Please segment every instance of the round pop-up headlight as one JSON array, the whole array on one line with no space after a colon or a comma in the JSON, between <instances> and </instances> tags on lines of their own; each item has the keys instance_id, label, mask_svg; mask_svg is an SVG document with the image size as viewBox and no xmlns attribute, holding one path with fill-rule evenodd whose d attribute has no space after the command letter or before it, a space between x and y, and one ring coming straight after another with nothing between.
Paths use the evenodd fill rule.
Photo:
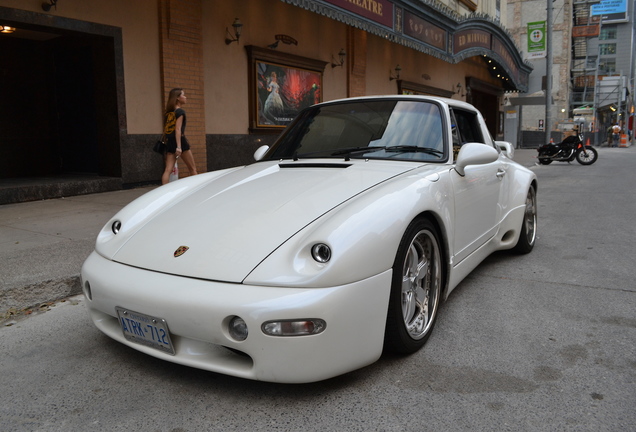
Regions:
<instances>
[{"instance_id":1,"label":"round pop-up headlight","mask_svg":"<svg viewBox=\"0 0 636 432\"><path fill-rule=\"evenodd\" d=\"M237 341L243 341L247 338L248 334L248 329L247 325L243 319L237 316L235 316L230 320L228 328L229 333L231 337Z\"/></svg>"},{"instance_id":2,"label":"round pop-up headlight","mask_svg":"<svg viewBox=\"0 0 636 432\"><path fill-rule=\"evenodd\" d=\"M315 335L324 331L326 327L326 322L321 319L305 319L303 320L291 320L271 321L265 322L262 326L263 333L270 336L300 336Z\"/></svg>"},{"instance_id":3,"label":"round pop-up headlight","mask_svg":"<svg viewBox=\"0 0 636 432\"><path fill-rule=\"evenodd\" d=\"M114 221L111 227L113 233L117 235L121 228L121 222L117 220L118 221Z\"/></svg>"},{"instance_id":4,"label":"round pop-up headlight","mask_svg":"<svg viewBox=\"0 0 636 432\"><path fill-rule=\"evenodd\" d=\"M323 243L319 243L312 246L311 253L314 260L320 263L327 263L331 258L331 248L327 245Z\"/></svg>"}]
</instances>

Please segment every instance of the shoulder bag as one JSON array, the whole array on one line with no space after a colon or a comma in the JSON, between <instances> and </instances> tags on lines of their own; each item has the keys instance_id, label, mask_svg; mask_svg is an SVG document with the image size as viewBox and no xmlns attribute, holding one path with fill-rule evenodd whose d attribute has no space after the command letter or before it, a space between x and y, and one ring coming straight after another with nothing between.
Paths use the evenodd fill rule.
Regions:
<instances>
[{"instance_id":1,"label":"shoulder bag","mask_svg":"<svg viewBox=\"0 0 636 432\"><path fill-rule=\"evenodd\" d=\"M166 150L166 136L164 133L161 138L162 139L157 140L153 147L153 151L158 153L160 154L164 154Z\"/></svg>"}]
</instances>

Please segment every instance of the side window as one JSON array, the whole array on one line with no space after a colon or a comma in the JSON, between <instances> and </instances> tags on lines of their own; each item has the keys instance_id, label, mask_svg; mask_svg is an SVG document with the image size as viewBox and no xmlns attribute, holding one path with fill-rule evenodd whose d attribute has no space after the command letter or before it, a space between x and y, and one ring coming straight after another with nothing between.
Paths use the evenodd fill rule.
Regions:
<instances>
[{"instance_id":1,"label":"side window","mask_svg":"<svg viewBox=\"0 0 636 432\"><path fill-rule=\"evenodd\" d=\"M453 109L452 111L454 115L458 136L459 144L460 146L468 142L472 142L485 143L484 137L483 137L476 113L470 111L466 111L458 109Z\"/></svg>"},{"instance_id":2,"label":"side window","mask_svg":"<svg viewBox=\"0 0 636 432\"><path fill-rule=\"evenodd\" d=\"M451 121L451 125L452 143L453 147L457 147L461 146L461 139L459 134L459 130L457 125L457 121L453 110L450 111Z\"/></svg>"},{"instance_id":3,"label":"side window","mask_svg":"<svg viewBox=\"0 0 636 432\"><path fill-rule=\"evenodd\" d=\"M451 108L451 122L453 145L453 149L454 159L456 159L462 145L469 142L485 143L485 142L479 123L478 118L476 113L459 109Z\"/></svg>"},{"instance_id":4,"label":"side window","mask_svg":"<svg viewBox=\"0 0 636 432\"><path fill-rule=\"evenodd\" d=\"M459 134L459 130L457 125L457 121L455 117L454 111L451 109L450 113L451 123L452 146L453 152L453 159L456 160L461 146L461 139Z\"/></svg>"}]
</instances>

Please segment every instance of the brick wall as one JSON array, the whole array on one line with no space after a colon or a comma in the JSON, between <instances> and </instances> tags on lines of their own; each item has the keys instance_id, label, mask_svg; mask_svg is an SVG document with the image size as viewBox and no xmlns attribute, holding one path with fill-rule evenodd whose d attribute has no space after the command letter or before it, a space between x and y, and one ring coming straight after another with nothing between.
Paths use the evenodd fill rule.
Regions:
<instances>
[{"instance_id":1,"label":"brick wall","mask_svg":"<svg viewBox=\"0 0 636 432\"><path fill-rule=\"evenodd\" d=\"M348 75L348 97L362 96L366 95L366 78L367 56L367 33L361 30L349 27L347 31L348 47L350 69Z\"/></svg>"},{"instance_id":2,"label":"brick wall","mask_svg":"<svg viewBox=\"0 0 636 432\"><path fill-rule=\"evenodd\" d=\"M159 0L159 19L161 43L161 73L163 89L163 112L169 91L173 88L183 88L187 97L187 104L185 108L187 115L187 124L186 135L190 144L195 160L197 169L199 173L207 171L204 99L204 73L202 35L202 0ZM179 163L180 177L189 175L187 168L184 163Z\"/></svg>"}]
</instances>

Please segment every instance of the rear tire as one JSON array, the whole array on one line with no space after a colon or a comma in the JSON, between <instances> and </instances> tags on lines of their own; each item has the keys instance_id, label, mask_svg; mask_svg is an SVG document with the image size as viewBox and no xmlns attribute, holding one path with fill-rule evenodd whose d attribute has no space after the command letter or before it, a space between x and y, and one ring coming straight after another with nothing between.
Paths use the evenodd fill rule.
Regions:
<instances>
[{"instance_id":1,"label":"rear tire","mask_svg":"<svg viewBox=\"0 0 636 432\"><path fill-rule=\"evenodd\" d=\"M530 185L526 199L526 204L519 237L518 241L513 250L515 252L521 254L526 254L531 252L536 242L537 222L537 215L536 192L534 186Z\"/></svg>"},{"instance_id":2,"label":"rear tire","mask_svg":"<svg viewBox=\"0 0 636 432\"><path fill-rule=\"evenodd\" d=\"M414 219L407 229L400 243L393 267L393 276L389 302L384 345L386 350L404 354L410 354L420 349L429 337L436 321L444 277L442 253L437 229L427 218Z\"/></svg>"}]
</instances>

